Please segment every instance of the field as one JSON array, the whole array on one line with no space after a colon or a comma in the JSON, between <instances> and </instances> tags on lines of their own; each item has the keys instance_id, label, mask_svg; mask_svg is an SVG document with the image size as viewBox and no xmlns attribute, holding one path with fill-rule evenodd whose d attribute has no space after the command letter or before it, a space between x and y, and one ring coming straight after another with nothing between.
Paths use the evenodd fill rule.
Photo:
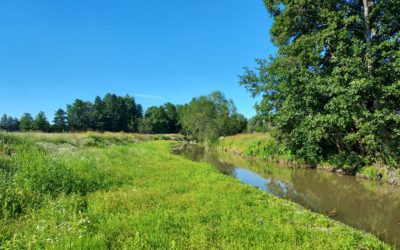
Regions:
<instances>
[{"instance_id":1,"label":"field","mask_svg":"<svg viewBox=\"0 0 400 250\"><path fill-rule=\"evenodd\" d=\"M175 142L167 139L180 139L176 136L148 136L124 134L9 134L0 134L0 199L1 203L0 218L0 249L231 249L385 249L390 248L372 236L311 212L293 203L276 198L221 174L208 164L192 162L181 157L171 154L171 148Z\"/></svg>"}]
</instances>

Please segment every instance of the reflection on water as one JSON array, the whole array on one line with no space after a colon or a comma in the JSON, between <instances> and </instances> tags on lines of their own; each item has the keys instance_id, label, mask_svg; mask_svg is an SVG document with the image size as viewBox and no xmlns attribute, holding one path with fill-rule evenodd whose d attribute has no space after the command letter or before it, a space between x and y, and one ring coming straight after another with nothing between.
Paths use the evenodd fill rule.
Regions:
<instances>
[{"instance_id":1,"label":"reflection on water","mask_svg":"<svg viewBox=\"0 0 400 250\"><path fill-rule=\"evenodd\" d=\"M371 181L362 180L349 176L340 177L335 174L312 170L287 168L268 162L249 160L228 155L222 155L204 151L201 147L193 145L186 145L177 152L192 160L209 162L218 168L222 173L235 177L244 183L252 185L276 196L294 201L316 212L322 213L349 225L377 235L380 239L399 247L400 243L400 187L393 186Z\"/></svg>"}]
</instances>

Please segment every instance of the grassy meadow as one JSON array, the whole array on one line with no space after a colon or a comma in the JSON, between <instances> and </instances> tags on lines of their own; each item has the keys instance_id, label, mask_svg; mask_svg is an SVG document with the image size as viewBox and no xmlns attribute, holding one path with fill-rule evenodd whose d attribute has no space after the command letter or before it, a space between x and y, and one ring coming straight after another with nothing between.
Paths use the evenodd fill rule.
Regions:
<instances>
[{"instance_id":1,"label":"grassy meadow","mask_svg":"<svg viewBox=\"0 0 400 250\"><path fill-rule=\"evenodd\" d=\"M213 167L205 163L192 162L180 156L171 154L171 148L179 136L174 135L160 136L148 136L129 134L98 134L94 133L74 134L18 134L0 133L0 249L388 249L389 247L374 237L312 212L286 200L281 200L220 173Z\"/></svg>"}]
</instances>

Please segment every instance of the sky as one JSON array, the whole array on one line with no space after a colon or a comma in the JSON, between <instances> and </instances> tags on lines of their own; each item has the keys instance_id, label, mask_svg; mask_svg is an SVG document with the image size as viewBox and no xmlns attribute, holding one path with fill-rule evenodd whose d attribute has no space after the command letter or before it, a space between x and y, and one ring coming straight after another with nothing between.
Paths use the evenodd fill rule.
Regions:
<instances>
[{"instance_id":1,"label":"sky","mask_svg":"<svg viewBox=\"0 0 400 250\"><path fill-rule=\"evenodd\" d=\"M245 66L254 67L256 58L266 58L276 52L276 48L272 45L269 35L272 19L264 8L262 0L207 0L199 1L177 0L84 0L14 0L0 2L0 113L20 117L25 111L35 115L40 111L44 111L49 119L53 117L55 110L73 102L76 98L93 101L96 95L103 96L107 93L133 96L144 108L169 102L176 104L188 103L193 97L208 94L215 90L223 91L227 98L234 100L239 112L249 118L255 114L254 107L255 100L239 83L239 76Z\"/></svg>"}]
</instances>

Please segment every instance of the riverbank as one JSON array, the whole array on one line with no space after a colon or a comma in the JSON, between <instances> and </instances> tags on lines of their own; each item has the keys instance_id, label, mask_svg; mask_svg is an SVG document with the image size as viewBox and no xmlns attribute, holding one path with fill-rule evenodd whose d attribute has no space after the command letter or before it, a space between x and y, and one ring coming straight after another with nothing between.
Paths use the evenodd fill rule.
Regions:
<instances>
[{"instance_id":1,"label":"riverbank","mask_svg":"<svg viewBox=\"0 0 400 250\"><path fill-rule=\"evenodd\" d=\"M311 212L294 203L276 198L221 174L210 164L198 163L170 154L172 141L157 141L126 134L111 135L89 134L60 135L56 138L45 135L32 138L0 133L0 144L1 186L0 243L2 248L20 249L27 248L62 249L68 248L89 249L164 249L168 248L183 249L253 249L258 248L281 249L305 248L324 249L389 249L389 247L372 236Z\"/></svg>"},{"instance_id":2,"label":"riverbank","mask_svg":"<svg viewBox=\"0 0 400 250\"><path fill-rule=\"evenodd\" d=\"M242 157L253 158L264 160L269 160L282 165L301 168L307 168L307 165L300 159L296 159L281 145L267 133L254 133L252 134L242 134L220 138L216 145L214 146L217 151L234 154ZM394 169L381 165L377 165L360 168L356 173L348 173L344 170L336 167L327 163L317 165L316 169L318 170L336 173L339 175L355 175L359 178L380 181L395 185L400 185L400 169Z\"/></svg>"},{"instance_id":3,"label":"riverbank","mask_svg":"<svg viewBox=\"0 0 400 250\"><path fill-rule=\"evenodd\" d=\"M369 180L360 179L353 176L340 176L324 171L317 171L313 169L293 167L284 167L280 164L255 158L244 158L231 153L217 152L204 148L199 145L187 144L177 148L173 151L194 161L211 163L222 173L277 197L293 201L313 211L330 217L345 224L376 235L380 239L395 246L399 246L400 238L400 228L399 223L400 213L398 209L400 204L400 186L392 185Z\"/></svg>"}]
</instances>

